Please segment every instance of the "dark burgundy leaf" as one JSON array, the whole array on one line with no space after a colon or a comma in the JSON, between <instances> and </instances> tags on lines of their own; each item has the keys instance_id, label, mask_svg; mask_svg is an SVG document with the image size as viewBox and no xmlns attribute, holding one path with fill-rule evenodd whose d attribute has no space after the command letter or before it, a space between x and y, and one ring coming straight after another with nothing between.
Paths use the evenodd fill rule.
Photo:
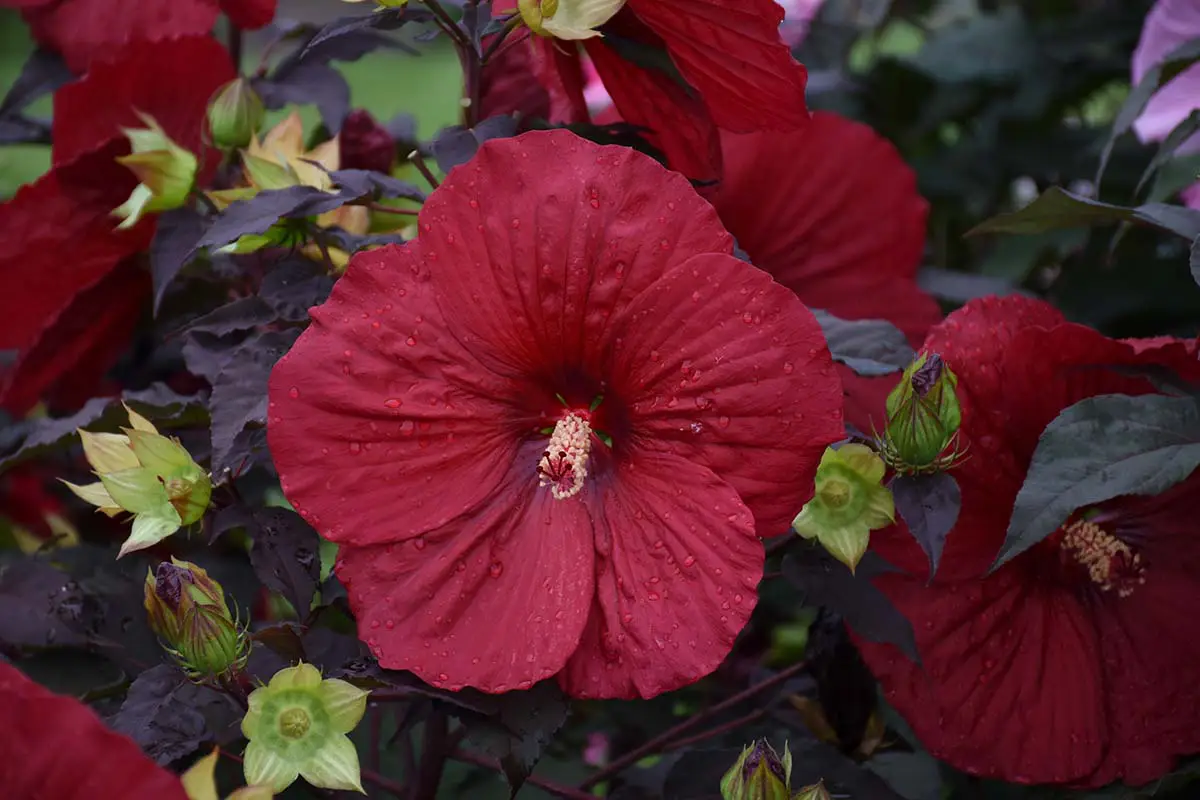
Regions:
<instances>
[{"instance_id":1,"label":"dark burgundy leaf","mask_svg":"<svg viewBox=\"0 0 1200 800\"><path fill-rule=\"evenodd\" d=\"M307 616L318 583L320 567L319 551L320 541L318 533L295 512L285 508L265 508L253 513L254 532L250 558L256 573L265 586L287 598L302 620Z\"/></svg>"},{"instance_id":2,"label":"dark burgundy leaf","mask_svg":"<svg viewBox=\"0 0 1200 800\"><path fill-rule=\"evenodd\" d=\"M920 662L911 624L871 581L874 576L895 570L872 552L868 551L853 574L818 546L807 546L785 556L782 565L783 576L804 594L804 603L823 607L841 616L857 634L873 642L894 644L912 660Z\"/></svg>"},{"instance_id":3,"label":"dark burgundy leaf","mask_svg":"<svg viewBox=\"0 0 1200 800\"><path fill-rule=\"evenodd\" d=\"M228 336L219 336L202 332L188 332L182 347L182 355L189 371L194 375L203 378L211 384L215 383L225 364L232 356L240 344L236 337Z\"/></svg>"},{"instance_id":4,"label":"dark burgundy leaf","mask_svg":"<svg viewBox=\"0 0 1200 800\"><path fill-rule=\"evenodd\" d=\"M505 772L513 795L519 790L539 760L544 748L566 721L570 705L554 681L544 681L525 691L517 691L495 696L495 712L485 719L463 720L468 730L466 738L499 760Z\"/></svg>"},{"instance_id":5,"label":"dark burgundy leaf","mask_svg":"<svg viewBox=\"0 0 1200 800\"><path fill-rule=\"evenodd\" d=\"M90 399L78 412L67 417L34 419L23 422L24 432L15 448L0 457L0 472L14 464L58 446L70 443L78 428L99 425L114 427L118 424L127 424L127 417L120 405L121 398L104 397ZM182 418L185 413L202 405L204 398L200 395L185 396L177 394L162 384L155 384L144 390L125 392L123 400L142 413L148 413L157 422Z\"/></svg>"},{"instance_id":6,"label":"dark burgundy leaf","mask_svg":"<svg viewBox=\"0 0 1200 800\"><path fill-rule=\"evenodd\" d=\"M496 116L484 121L473 129L468 129L461 126L451 126L440 131L432 144L432 151L439 168L444 172L449 172L453 167L468 161L475 155L482 143L490 139L508 137L516 134L516 122L512 117Z\"/></svg>"},{"instance_id":7,"label":"dark burgundy leaf","mask_svg":"<svg viewBox=\"0 0 1200 800\"><path fill-rule=\"evenodd\" d=\"M329 174L344 196L354 198L370 196L375 199L388 198L404 198L420 201L425 200L426 194L412 184L375 171L356 169L343 169Z\"/></svg>"},{"instance_id":8,"label":"dark burgundy leaf","mask_svg":"<svg viewBox=\"0 0 1200 800\"><path fill-rule=\"evenodd\" d=\"M334 284L334 279L325 273L323 267L308 259L290 259L280 264L265 276L259 290L259 297L273 308L277 317L290 322L307 322L309 309L322 303L326 300Z\"/></svg>"},{"instance_id":9,"label":"dark burgundy leaf","mask_svg":"<svg viewBox=\"0 0 1200 800\"><path fill-rule=\"evenodd\" d=\"M82 607L83 600L78 588L70 576L54 568L41 558L21 557L0 565L0 605L5 610L0 616L0 644L9 647L41 647L82 645L86 640L71 625L76 609Z\"/></svg>"},{"instance_id":10,"label":"dark burgundy leaf","mask_svg":"<svg viewBox=\"0 0 1200 800\"><path fill-rule=\"evenodd\" d=\"M191 208L184 207L159 214L155 235L149 253L153 286L153 308L156 315L170 284L187 264L207 224L203 216Z\"/></svg>"},{"instance_id":11,"label":"dark burgundy leaf","mask_svg":"<svg viewBox=\"0 0 1200 800\"><path fill-rule=\"evenodd\" d=\"M188 324L186 329L190 333L205 333L217 336L223 336L230 333L247 330L270 323L276 319L276 315L270 305L258 297L250 296L241 298L219 307Z\"/></svg>"},{"instance_id":12,"label":"dark burgundy leaf","mask_svg":"<svg viewBox=\"0 0 1200 800\"><path fill-rule=\"evenodd\" d=\"M875 376L888 374L903 370L913 359L914 353L903 333L891 323L884 320L843 320L823 310L813 310L815 315L825 335L834 360L844 364L860 375Z\"/></svg>"},{"instance_id":13,"label":"dark burgundy leaf","mask_svg":"<svg viewBox=\"0 0 1200 800\"><path fill-rule=\"evenodd\" d=\"M899 475L888 485L892 492L896 509L929 559L931 581L937 571L946 537L956 522L961 506L961 492L955 479L947 472L925 475Z\"/></svg>"},{"instance_id":14,"label":"dark burgundy leaf","mask_svg":"<svg viewBox=\"0 0 1200 800\"><path fill-rule=\"evenodd\" d=\"M684 752L675 762L667 776L663 788L663 800L721 800L720 782L725 773L736 763L741 754L740 748L726 748L724 749L707 749Z\"/></svg>"},{"instance_id":15,"label":"dark burgundy leaf","mask_svg":"<svg viewBox=\"0 0 1200 800\"><path fill-rule=\"evenodd\" d=\"M74 77L60 56L47 50L37 49L29 57L23 66L20 74L10 87L0 104L0 119L8 118L13 112L19 112L40 98L51 93Z\"/></svg>"},{"instance_id":16,"label":"dark burgundy leaf","mask_svg":"<svg viewBox=\"0 0 1200 800\"><path fill-rule=\"evenodd\" d=\"M224 363L214 381L210 405L212 421L212 470L214 483L224 483L233 471L255 454L262 444L261 437L245 436L248 428L262 429L266 422L267 400L267 383L272 367L290 348L299 334L298 330L272 331L252 337L238 347Z\"/></svg>"},{"instance_id":17,"label":"dark burgundy leaf","mask_svg":"<svg viewBox=\"0 0 1200 800\"><path fill-rule=\"evenodd\" d=\"M143 673L134 681L120 710L110 721L113 728L136 741L149 756L162 766L192 754L213 741L241 714L229 697L211 688L195 685L188 681L176 666L161 664Z\"/></svg>"},{"instance_id":18,"label":"dark burgundy leaf","mask_svg":"<svg viewBox=\"0 0 1200 800\"><path fill-rule=\"evenodd\" d=\"M52 140L52 131L49 123L29 118L20 114L14 113L8 116L0 117L0 145L21 144L50 144Z\"/></svg>"},{"instance_id":19,"label":"dark burgundy leaf","mask_svg":"<svg viewBox=\"0 0 1200 800\"><path fill-rule=\"evenodd\" d=\"M280 77L253 80L253 86L268 109L278 109L290 104L315 104L326 128L332 133L338 133L350 107L350 89L344 77L335 69L323 63L300 63Z\"/></svg>"},{"instance_id":20,"label":"dark burgundy leaf","mask_svg":"<svg viewBox=\"0 0 1200 800\"><path fill-rule=\"evenodd\" d=\"M269 648L289 663L296 663L307 660L302 639L301 628L293 623L285 622L257 630L251 638Z\"/></svg>"},{"instance_id":21,"label":"dark burgundy leaf","mask_svg":"<svg viewBox=\"0 0 1200 800\"><path fill-rule=\"evenodd\" d=\"M341 17L329 23L310 39L301 55L307 58L307 52L326 45L333 40L349 36L354 36L364 31L375 30L397 30L409 22L427 21L433 18L429 11L417 8L406 7L385 9L363 15Z\"/></svg>"},{"instance_id":22,"label":"dark burgundy leaf","mask_svg":"<svg viewBox=\"0 0 1200 800\"><path fill-rule=\"evenodd\" d=\"M917 281L919 287L939 299L953 303L962 304L976 298L990 296L1004 296L1016 294L1030 294L1007 280L998 277L929 267L925 267L918 272Z\"/></svg>"}]
</instances>

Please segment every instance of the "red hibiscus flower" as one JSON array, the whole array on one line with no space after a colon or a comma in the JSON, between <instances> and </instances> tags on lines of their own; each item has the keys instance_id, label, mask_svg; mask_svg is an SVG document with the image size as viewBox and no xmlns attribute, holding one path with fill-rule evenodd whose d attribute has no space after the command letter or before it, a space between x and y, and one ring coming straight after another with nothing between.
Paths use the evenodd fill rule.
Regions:
<instances>
[{"instance_id":1,"label":"red hibiscus flower","mask_svg":"<svg viewBox=\"0 0 1200 800\"><path fill-rule=\"evenodd\" d=\"M1195 340L1116 341L1083 326L1065 322L1059 313L1041 301L1014 297L971 302L932 330L924 347L940 354L958 375L968 458L954 472L962 491L962 512L946 543L936 579L926 587L926 559L905 531L893 527L871 543L889 561L911 572L880 577L877 584L912 622L923 666L914 664L890 646L859 642L865 658L884 686L887 698L907 719L931 753L970 773L1024 783L1065 783L1093 787L1119 779L1136 786L1165 773L1176 755L1200 751L1200 633L1194 612L1200 559L1195 519L1200 507L1200 473L1156 498L1129 496L1080 510L1054 534L989 575L1041 432L1063 409L1089 396L1112 393L1141 394L1154 391L1150 384L1094 365L1168 365L1190 380L1200 379Z\"/></svg>"},{"instance_id":2,"label":"red hibiscus flower","mask_svg":"<svg viewBox=\"0 0 1200 800\"><path fill-rule=\"evenodd\" d=\"M130 259L147 248L155 229L151 220L126 231L117 231L111 211L124 201L138 180L114 159L130 151L121 126L141 127L138 111L153 116L174 141L200 154L206 165L202 179L216 167L219 154L202 144L205 109L210 95L235 74L225 50L210 37L192 37L173 41L130 45L113 61L97 65L85 78L61 88L54 99L53 170L0 206L0 235L12 246L0 256L0 280L13 289L0 294L0 348L18 350L18 360L0 380L0 406L20 414L49 393L66 409L83 402L126 345L150 289L146 268Z\"/></svg>"},{"instance_id":3,"label":"red hibiscus flower","mask_svg":"<svg viewBox=\"0 0 1200 800\"><path fill-rule=\"evenodd\" d=\"M61 53L72 70L82 74L94 61L105 60L130 43L162 41L194 35L205 35L211 32L219 11L225 12L233 24L241 28L256 29L269 24L274 17L276 0L0 0L0 4L20 9L34 36L43 46Z\"/></svg>"},{"instance_id":4,"label":"red hibiscus flower","mask_svg":"<svg viewBox=\"0 0 1200 800\"><path fill-rule=\"evenodd\" d=\"M556 675L566 692L579 697L647 697L693 682L719 665L753 608L764 555L759 536L782 533L811 492L815 469L825 446L841 437L840 390L820 329L795 295L731 254L732 239L685 179L628 148L601 147L561 130L486 142L475 159L453 171L422 209L416 242L357 255L330 298L271 376L268 436L286 495L310 522L341 547L339 566L364 640L385 667L411 670L437 686L503 692Z\"/></svg>"},{"instance_id":5,"label":"red hibiscus flower","mask_svg":"<svg viewBox=\"0 0 1200 800\"><path fill-rule=\"evenodd\" d=\"M830 113L817 113L803 130L722 136L727 174L713 201L723 222L754 263L793 291L810 307L824 309L843 319L885 319L898 326L917 347L930 327L942 317L937 303L916 286L915 277L924 250L927 204L917 192L915 176L891 144L863 125ZM846 418L863 432L870 433L872 421L881 428L884 402L897 377L861 378L847 368L840 368L847 395Z\"/></svg>"},{"instance_id":6,"label":"red hibiscus flower","mask_svg":"<svg viewBox=\"0 0 1200 800\"><path fill-rule=\"evenodd\" d=\"M13 666L0 661L0 706L3 710L3 724L0 728L0 746L5 756L0 762L0 784L4 789L4 796L26 800L91 800L102 797L118 797L124 800L187 800L178 777L154 764L132 740L111 730L86 706L72 698L56 695L28 679Z\"/></svg>"},{"instance_id":7,"label":"red hibiscus flower","mask_svg":"<svg viewBox=\"0 0 1200 800\"><path fill-rule=\"evenodd\" d=\"M742 133L763 130L792 130L808 121L805 100L806 71L791 56L778 31L785 11L772 0L630 0L603 28L604 35L579 42L594 65L623 120L650 130L650 141L665 153L671 166L694 180L714 180L721 174L721 148L718 129ZM589 120L584 95L585 83L575 42L533 36L537 72L550 93L552 120L571 123ZM668 55L661 66L645 66L645 61L626 58L630 47Z\"/></svg>"}]
</instances>

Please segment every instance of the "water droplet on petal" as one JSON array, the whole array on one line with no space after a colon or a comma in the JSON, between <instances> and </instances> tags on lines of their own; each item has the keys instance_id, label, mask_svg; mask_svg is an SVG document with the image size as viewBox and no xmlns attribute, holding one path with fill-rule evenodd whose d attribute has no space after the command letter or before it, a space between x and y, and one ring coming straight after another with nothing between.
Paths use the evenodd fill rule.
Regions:
<instances>
[{"instance_id":1,"label":"water droplet on petal","mask_svg":"<svg viewBox=\"0 0 1200 800\"><path fill-rule=\"evenodd\" d=\"M492 578L496 578L500 577L503 571L503 564L497 560L489 566L489 573Z\"/></svg>"},{"instance_id":2,"label":"water droplet on petal","mask_svg":"<svg viewBox=\"0 0 1200 800\"><path fill-rule=\"evenodd\" d=\"M402 405L402 400L395 398L390 398L384 402L385 407L393 409L398 408Z\"/></svg>"},{"instance_id":3,"label":"water droplet on petal","mask_svg":"<svg viewBox=\"0 0 1200 800\"><path fill-rule=\"evenodd\" d=\"M292 386L289 391L289 396L294 399L299 398L300 394L298 387Z\"/></svg>"}]
</instances>

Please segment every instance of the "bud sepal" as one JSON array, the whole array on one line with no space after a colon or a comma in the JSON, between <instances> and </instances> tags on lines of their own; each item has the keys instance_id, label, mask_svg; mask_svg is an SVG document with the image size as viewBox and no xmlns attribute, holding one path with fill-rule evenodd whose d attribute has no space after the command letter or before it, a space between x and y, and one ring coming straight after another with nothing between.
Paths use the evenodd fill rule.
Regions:
<instances>
[{"instance_id":1,"label":"bud sepal","mask_svg":"<svg viewBox=\"0 0 1200 800\"><path fill-rule=\"evenodd\" d=\"M246 147L261 128L265 118L265 109L261 98L246 79L240 77L224 85L217 91L210 102L207 112L209 127L214 144L223 149L236 149Z\"/></svg>"},{"instance_id":2,"label":"bud sepal","mask_svg":"<svg viewBox=\"0 0 1200 800\"><path fill-rule=\"evenodd\" d=\"M793 520L792 527L802 538L818 540L825 549L853 572L868 547L871 531L891 524L895 518L894 500L890 492L882 483L886 470L883 460L867 446L859 444L847 444L838 449L827 448L817 469L814 496Z\"/></svg>"},{"instance_id":3,"label":"bud sepal","mask_svg":"<svg viewBox=\"0 0 1200 800\"><path fill-rule=\"evenodd\" d=\"M221 683L232 680L244 669L249 655L250 644L247 634L227 605L223 589L203 568L189 562L172 558L170 562L161 562L153 573L148 571L144 586L144 603L150 626L169 652L193 681Z\"/></svg>"},{"instance_id":4,"label":"bud sepal","mask_svg":"<svg viewBox=\"0 0 1200 800\"><path fill-rule=\"evenodd\" d=\"M151 116L138 113L147 128L122 129L130 142L132 150L130 155L117 158L117 162L129 168L140 182L126 201L111 213L122 220L117 227L121 229L132 227L146 214L179 208L186 204L194 185L198 167L196 156L173 141Z\"/></svg>"},{"instance_id":5,"label":"bud sepal","mask_svg":"<svg viewBox=\"0 0 1200 800\"><path fill-rule=\"evenodd\" d=\"M720 784L723 800L791 800L790 781L792 762L790 751L785 744L783 757L779 755L766 740L758 740L743 749L739 758L723 777Z\"/></svg>"},{"instance_id":6,"label":"bud sepal","mask_svg":"<svg viewBox=\"0 0 1200 800\"><path fill-rule=\"evenodd\" d=\"M876 445L888 466L899 474L924 474L946 471L959 464L965 454L958 448L961 408L957 393L957 376L937 353L922 353L906 368L900 381L888 396L886 403L887 422L882 436L876 434Z\"/></svg>"}]
</instances>

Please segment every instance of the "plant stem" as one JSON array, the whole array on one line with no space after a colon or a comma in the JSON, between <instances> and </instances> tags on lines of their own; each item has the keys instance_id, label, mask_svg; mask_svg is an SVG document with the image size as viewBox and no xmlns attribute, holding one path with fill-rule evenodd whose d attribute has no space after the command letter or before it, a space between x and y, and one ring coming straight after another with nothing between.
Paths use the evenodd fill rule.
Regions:
<instances>
[{"instance_id":1,"label":"plant stem","mask_svg":"<svg viewBox=\"0 0 1200 800\"><path fill-rule=\"evenodd\" d=\"M798 674L807 666L806 662L801 661L769 678L759 682L665 731L649 740L640 746L616 759L581 783L579 789L588 790L597 784L618 774L626 768L649 755L659 752L670 743L703 722L724 711L765 690L783 683Z\"/></svg>"},{"instance_id":2,"label":"plant stem","mask_svg":"<svg viewBox=\"0 0 1200 800\"><path fill-rule=\"evenodd\" d=\"M549 793L568 800L595 800L594 795L576 788L563 785L532 775L526 779L526 783L539 788ZM451 759L503 773L503 767L494 759L489 758L461 749L456 749L451 755Z\"/></svg>"},{"instance_id":3,"label":"plant stem","mask_svg":"<svg viewBox=\"0 0 1200 800\"><path fill-rule=\"evenodd\" d=\"M422 750L417 780L415 800L435 800L442 777L446 761L451 749L448 745L448 719L443 712L435 711L426 719Z\"/></svg>"},{"instance_id":4,"label":"plant stem","mask_svg":"<svg viewBox=\"0 0 1200 800\"><path fill-rule=\"evenodd\" d=\"M370 210L383 213L410 216L415 216L419 215L419 210L393 207L381 203L373 202L363 204Z\"/></svg>"},{"instance_id":5,"label":"plant stem","mask_svg":"<svg viewBox=\"0 0 1200 800\"><path fill-rule=\"evenodd\" d=\"M471 44L464 36L459 26L436 0L422 0L437 18L439 27L449 36L459 48L471 49Z\"/></svg>"},{"instance_id":6,"label":"plant stem","mask_svg":"<svg viewBox=\"0 0 1200 800\"><path fill-rule=\"evenodd\" d=\"M693 745L736 729L756 721L767 714L765 709L760 708L748 714L731 721L691 736L682 738L669 743L662 748L665 751L677 750Z\"/></svg>"},{"instance_id":7,"label":"plant stem","mask_svg":"<svg viewBox=\"0 0 1200 800\"><path fill-rule=\"evenodd\" d=\"M436 189L441 185L431 171L418 150L414 150L408 155L407 159L418 170L430 185L432 189Z\"/></svg>"},{"instance_id":8,"label":"plant stem","mask_svg":"<svg viewBox=\"0 0 1200 800\"><path fill-rule=\"evenodd\" d=\"M229 21L228 41L227 46L231 60L233 64L235 72L240 74L243 49L243 31L231 21Z\"/></svg>"}]
</instances>

